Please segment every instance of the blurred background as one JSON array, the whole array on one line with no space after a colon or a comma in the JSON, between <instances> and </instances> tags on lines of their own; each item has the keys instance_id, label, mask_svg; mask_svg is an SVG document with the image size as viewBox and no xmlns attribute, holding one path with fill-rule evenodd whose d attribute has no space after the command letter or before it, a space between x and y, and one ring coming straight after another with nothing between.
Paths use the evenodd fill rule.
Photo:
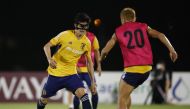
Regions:
<instances>
[{"instance_id":1,"label":"blurred background","mask_svg":"<svg viewBox=\"0 0 190 109\"><path fill-rule=\"evenodd\" d=\"M51 38L55 36L62 31L69 29L73 29L73 19L77 12L84 12L88 13L90 17L94 20L98 18L101 19L101 25L97 27L93 25L93 21L91 24L91 28L90 30L96 34L99 40L101 49L100 50L104 47L106 43L113 33L115 28L120 25L120 20L119 15L121 10L125 7L133 7L136 11L137 17L137 21L146 22L149 26L162 32L166 35L176 49L179 55L179 59L177 61L174 65L170 62L168 52L166 48L157 40L153 39L151 40L154 56L154 62L159 59L165 59L170 67L171 65L173 69L179 71L190 71L190 53L188 47L189 47L188 32L188 19L189 13L187 8L187 4L185 0L168 1L160 0L114 0L79 0L75 1L73 0L61 1L29 0L31 1L19 0L8 0L0 2L0 71L14 71L27 70L34 71L45 70L48 65L44 54L43 49L44 44L48 42ZM104 62L102 66L103 70L123 70L123 64L120 51L118 44L117 44L108 57L108 59ZM118 58L111 58L116 57Z\"/></svg>"},{"instance_id":2,"label":"blurred background","mask_svg":"<svg viewBox=\"0 0 190 109\"><path fill-rule=\"evenodd\" d=\"M45 77L44 73L48 65L43 49L43 46L53 37L65 30L69 29L73 29L73 19L77 12L86 12L92 19L90 30L97 36L100 44L100 50L103 48L112 35L116 27L120 26L120 11L125 7L133 7L136 11L137 21L147 23L150 27L155 29L164 33L174 46L179 56L179 57L175 64L170 61L168 49L157 39L150 39L154 56L154 65L160 60L165 60L168 72L174 72L172 84L170 92L170 98L175 100L173 103L179 103L183 101L181 104L190 104L190 85L188 85L190 78L190 66L189 37L189 18L188 20L189 13L187 4L188 4L186 0L62 0L58 1L48 0L5 0L0 2L0 96L4 96L0 100L0 102L16 102L15 100L25 101L26 98L29 101L35 101L40 96L40 92L36 86L42 86ZM104 95L104 97L101 102L108 101L108 102L114 102L114 95L113 94L123 69L123 63L119 45L115 46L102 64L102 68L106 73L103 72L102 78L100 78L99 88L100 94ZM137 103L143 104L148 93L151 89L149 83L151 81L151 77L146 84L140 87L133 95ZM100 19L101 23L98 25L94 24L95 19ZM27 85L24 84L28 82L31 92L28 95ZM63 101L61 95L57 95L58 97L53 99ZM183 95L178 95L181 90L186 94ZM33 75L36 79L30 79ZM137 98L142 95L142 99ZM112 101L108 98L112 96ZM10 84L12 84L17 85L15 87ZM108 81L112 78L112 82ZM182 86L178 87L180 83ZM11 72L18 72L16 73L10 73ZM110 93L110 95L106 95L106 94ZM185 98L185 101L181 100Z\"/></svg>"}]
</instances>

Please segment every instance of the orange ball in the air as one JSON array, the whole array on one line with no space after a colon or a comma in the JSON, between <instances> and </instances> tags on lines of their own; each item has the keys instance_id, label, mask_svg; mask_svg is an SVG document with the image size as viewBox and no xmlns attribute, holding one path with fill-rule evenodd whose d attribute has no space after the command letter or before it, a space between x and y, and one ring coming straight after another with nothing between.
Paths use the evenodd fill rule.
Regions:
<instances>
[{"instance_id":1,"label":"orange ball in the air","mask_svg":"<svg viewBox=\"0 0 190 109\"><path fill-rule=\"evenodd\" d=\"M101 24L101 20L99 18L94 20L94 25L96 26L100 26Z\"/></svg>"}]
</instances>

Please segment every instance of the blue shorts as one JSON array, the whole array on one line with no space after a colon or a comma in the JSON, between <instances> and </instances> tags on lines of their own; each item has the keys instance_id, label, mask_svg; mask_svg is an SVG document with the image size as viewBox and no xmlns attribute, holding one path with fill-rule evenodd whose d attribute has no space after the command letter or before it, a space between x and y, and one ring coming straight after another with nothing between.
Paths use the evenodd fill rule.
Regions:
<instances>
[{"instance_id":1,"label":"blue shorts","mask_svg":"<svg viewBox=\"0 0 190 109\"><path fill-rule=\"evenodd\" d=\"M55 95L58 90L65 88L70 91L74 94L77 89L80 88L84 88L84 85L82 81L77 74L72 75L63 77L58 77L50 75L48 77L46 84L45 84L42 92L42 96L43 98L47 98Z\"/></svg>"},{"instance_id":2,"label":"blue shorts","mask_svg":"<svg viewBox=\"0 0 190 109\"><path fill-rule=\"evenodd\" d=\"M89 88L90 86L91 88L91 81L90 77L88 73L78 73L79 77L83 80L81 81L85 81Z\"/></svg>"},{"instance_id":3,"label":"blue shorts","mask_svg":"<svg viewBox=\"0 0 190 109\"><path fill-rule=\"evenodd\" d=\"M135 88L136 88L143 83L145 82L143 81L146 81L149 76L150 72L147 72L143 74L138 73L134 73L126 72L126 73L122 75L121 79L122 79L127 83L130 85L131 85Z\"/></svg>"}]
</instances>

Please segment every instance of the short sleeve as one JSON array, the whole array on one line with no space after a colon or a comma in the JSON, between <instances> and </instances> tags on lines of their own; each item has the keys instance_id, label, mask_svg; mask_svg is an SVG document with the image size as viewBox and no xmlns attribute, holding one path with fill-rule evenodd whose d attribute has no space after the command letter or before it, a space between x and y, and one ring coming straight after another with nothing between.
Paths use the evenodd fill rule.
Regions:
<instances>
[{"instance_id":1,"label":"short sleeve","mask_svg":"<svg viewBox=\"0 0 190 109\"><path fill-rule=\"evenodd\" d=\"M63 32L60 33L56 36L50 40L51 44L54 45L58 45L60 42L61 37L63 36Z\"/></svg>"},{"instance_id":2,"label":"short sleeve","mask_svg":"<svg viewBox=\"0 0 190 109\"><path fill-rule=\"evenodd\" d=\"M95 36L93 43L93 45L92 45L94 49L94 50L98 50L99 48L99 43L96 37Z\"/></svg>"},{"instance_id":3,"label":"short sleeve","mask_svg":"<svg viewBox=\"0 0 190 109\"><path fill-rule=\"evenodd\" d=\"M88 56L91 56L91 45L90 40L87 44L87 49L85 54Z\"/></svg>"}]
</instances>

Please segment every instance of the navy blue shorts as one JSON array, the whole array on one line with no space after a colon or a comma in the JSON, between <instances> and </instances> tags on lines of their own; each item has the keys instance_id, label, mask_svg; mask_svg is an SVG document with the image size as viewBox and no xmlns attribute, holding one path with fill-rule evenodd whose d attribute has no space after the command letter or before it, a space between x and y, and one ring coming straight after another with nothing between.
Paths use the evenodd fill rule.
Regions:
<instances>
[{"instance_id":1,"label":"navy blue shorts","mask_svg":"<svg viewBox=\"0 0 190 109\"><path fill-rule=\"evenodd\" d=\"M143 83L145 82L143 81L146 81L149 76L150 72L147 72L143 74L138 73L134 73L126 72L126 73L122 75L121 79L122 79L127 83L131 85L135 88L136 88Z\"/></svg>"},{"instance_id":2,"label":"navy blue shorts","mask_svg":"<svg viewBox=\"0 0 190 109\"><path fill-rule=\"evenodd\" d=\"M83 80L81 81L85 81L89 88L90 86L91 88L91 81L90 77L88 73L78 73L79 77Z\"/></svg>"},{"instance_id":3,"label":"navy blue shorts","mask_svg":"<svg viewBox=\"0 0 190 109\"><path fill-rule=\"evenodd\" d=\"M42 93L42 97L47 98L55 95L58 90L65 88L70 91L74 94L77 89L80 88L84 88L84 85L82 81L78 75L76 74L72 75L63 77L58 77L50 75L48 77L46 84L44 86Z\"/></svg>"}]
</instances>

